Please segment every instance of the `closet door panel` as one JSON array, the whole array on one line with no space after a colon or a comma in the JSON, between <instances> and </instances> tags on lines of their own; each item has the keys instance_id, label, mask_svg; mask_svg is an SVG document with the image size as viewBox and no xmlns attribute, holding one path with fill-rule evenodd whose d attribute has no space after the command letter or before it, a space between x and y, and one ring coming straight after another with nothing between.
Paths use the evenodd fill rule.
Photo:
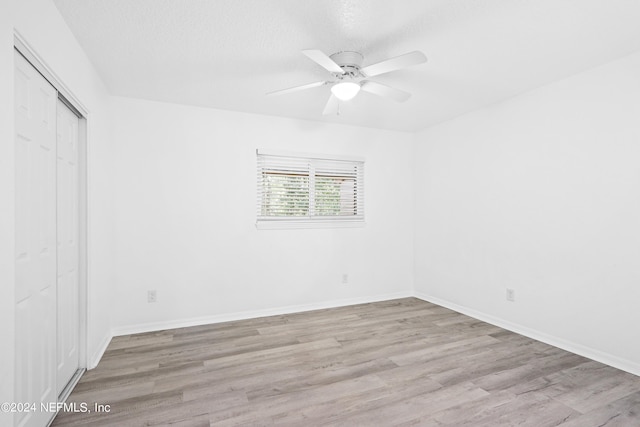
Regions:
<instances>
[{"instance_id":1,"label":"closet door panel","mask_svg":"<svg viewBox=\"0 0 640 427\"><path fill-rule=\"evenodd\" d=\"M78 237L79 232L78 213L78 199L79 195L78 178L78 133L79 119L62 101L58 100L57 115L57 247L58 254L57 273L57 392L58 396L74 375L79 365L79 305L78 282L79 252Z\"/></svg>"},{"instance_id":2,"label":"closet door panel","mask_svg":"<svg viewBox=\"0 0 640 427\"><path fill-rule=\"evenodd\" d=\"M16 319L16 402L25 402L38 404L37 411L16 413L15 421L18 426L43 426L51 418L52 413L40 410L40 402L48 403L57 401L55 381L56 353L56 273L57 265L56 234L56 116L57 91L16 51L15 56L15 118L16 206L15 291Z\"/></svg>"}]
</instances>

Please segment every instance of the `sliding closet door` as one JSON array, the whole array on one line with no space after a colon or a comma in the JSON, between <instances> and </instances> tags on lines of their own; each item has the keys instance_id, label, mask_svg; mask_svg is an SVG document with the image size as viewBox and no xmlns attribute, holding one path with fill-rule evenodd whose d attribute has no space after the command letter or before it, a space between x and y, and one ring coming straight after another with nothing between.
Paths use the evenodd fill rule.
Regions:
<instances>
[{"instance_id":1,"label":"sliding closet door","mask_svg":"<svg viewBox=\"0 0 640 427\"><path fill-rule=\"evenodd\" d=\"M56 114L57 92L21 55L15 52L15 132L16 180L15 221L16 225L15 248L16 362L16 402L57 402L55 378L56 356L56 169ZM16 426L44 426L52 414L38 409L34 412L19 412L15 414Z\"/></svg>"},{"instance_id":2,"label":"sliding closet door","mask_svg":"<svg viewBox=\"0 0 640 427\"><path fill-rule=\"evenodd\" d=\"M79 195L78 136L79 118L59 99L57 105L57 271L57 394L59 396L79 368L79 254L79 207L78 203Z\"/></svg>"}]
</instances>

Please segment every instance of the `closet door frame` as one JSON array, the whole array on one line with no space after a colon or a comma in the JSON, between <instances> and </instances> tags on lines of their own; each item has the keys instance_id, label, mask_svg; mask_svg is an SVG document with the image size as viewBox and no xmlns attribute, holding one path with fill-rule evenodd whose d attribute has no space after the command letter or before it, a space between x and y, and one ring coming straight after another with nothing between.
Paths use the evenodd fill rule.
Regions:
<instances>
[{"instance_id":1,"label":"closet door frame","mask_svg":"<svg viewBox=\"0 0 640 427\"><path fill-rule=\"evenodd\" d=\"M15 30L14 35L14 48L57 90L59 99L79 117L78 136L78 223L79 227L78 234L79 257L78 274L78 289L79 299L78 303L79 351L79 370L67 387L58 398L60 402L66 399L82 374L87 369L89 358L87 351L88 313L88 240L88 196L87 190L89 177L88 158L87 118L89 115L88 111L73 93L43 60L21 35Z\"/></svg>"}]
</instances>

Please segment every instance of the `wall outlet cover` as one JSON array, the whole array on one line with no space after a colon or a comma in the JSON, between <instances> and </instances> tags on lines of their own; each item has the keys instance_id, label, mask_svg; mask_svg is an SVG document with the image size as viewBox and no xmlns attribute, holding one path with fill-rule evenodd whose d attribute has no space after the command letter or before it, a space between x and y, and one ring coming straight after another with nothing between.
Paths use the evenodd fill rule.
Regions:
<instances>
[{"instance_id":1,"label":"wall outlet cover","mask_svg":"<svg viewBox=\"0 0 640 427\"><path fill-rule=\"evenodd\" d=\"M149 290L147 294L147 297L148 303L155 303L157 300L157 294L155 290Z\"/></svg>"},{"instance_id":2,"label":"wall outlet cover","mask_svg":"<svg viewBox=\"0 0 640 427\"><path fill-rule=\"evenodd\" d=\"M515 300L515 292L513 289L507 288L506 291L506 300L509 301L514 302Z\"/></svg>"}]
</instances>

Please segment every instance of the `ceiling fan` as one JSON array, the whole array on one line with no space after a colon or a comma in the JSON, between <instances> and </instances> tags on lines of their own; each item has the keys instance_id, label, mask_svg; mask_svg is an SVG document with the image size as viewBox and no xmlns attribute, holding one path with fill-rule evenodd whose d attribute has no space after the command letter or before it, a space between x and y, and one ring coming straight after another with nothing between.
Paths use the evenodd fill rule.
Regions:
<instances>
[{"instance_id":1,"label":"ceiling fan","mask_svg":"<svg viewBox=\"0 0 640 427\"><path fill-rule=\"evenodd\" d=\"M415 51L405 54L374 64L362 67L364 57L361 53L352 51L342 51L329 56L319 50L303 50L302 53L331 73L330 80L316 82L268 93L267 95L278 95L327 85L331 85L331 95L323 111L323 115L337 114L339 110L339 101L347 101L355 97L360 90L400 102L406 101L412 94L368 79L372 77L426 62L427 58L421 51Z\"/></svg>"}]
</instances>

